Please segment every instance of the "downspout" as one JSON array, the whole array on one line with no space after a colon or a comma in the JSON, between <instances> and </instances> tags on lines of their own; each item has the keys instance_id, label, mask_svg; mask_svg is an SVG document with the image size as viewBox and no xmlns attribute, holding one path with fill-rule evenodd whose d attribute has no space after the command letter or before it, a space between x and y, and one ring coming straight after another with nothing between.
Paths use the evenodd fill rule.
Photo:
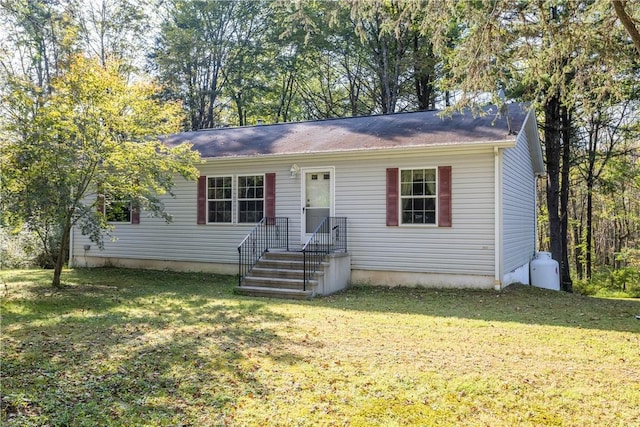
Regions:
<instances>
[{"instance_id":1,"label":"downspout","mask_svg":"<svg viewBox=\"0 0 640 427\"><path fill-rule=\"evenodd\" d=\"M501 266L502 262L502 249L503 245L502 238L502 170L501 153L498 147L494 147L494 246L495 250L494 259L494 290L502 290Z\"/></svg>"},{"instance_id":2,"label":"downspout","mask_svg":"<svg viewBox=\"0 0 640 427\"><path fill-rule=\"evenodd\" d=\"M533 250L532 259L534 259L536 254L539 249L538 240L538 222L537 224L538 218L538 202L537 195L538 197L537 189L540 179L540 175L534 174L533 183L533 189L534 193L533 202L534 215L533 228L534 233Z\"/></svg>"}]
</instances>

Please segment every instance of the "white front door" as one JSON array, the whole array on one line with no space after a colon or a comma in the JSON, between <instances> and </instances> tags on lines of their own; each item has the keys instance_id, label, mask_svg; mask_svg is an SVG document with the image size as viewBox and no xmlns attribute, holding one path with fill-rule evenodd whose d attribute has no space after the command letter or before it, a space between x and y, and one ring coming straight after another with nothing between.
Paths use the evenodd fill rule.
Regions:
<instances>
[{"instance_id":1,"label":"white front door","mask_svg":"<svg viewBox=\"0 0 640 427\"><path fill-rule=\"evenodd\" d=\"M325 217L333 216L333 190L334 186L333 181L333 168L302 169L302 216L301 220L302 242L306 242L311 235Z\"/></svg>"}]
</instances>

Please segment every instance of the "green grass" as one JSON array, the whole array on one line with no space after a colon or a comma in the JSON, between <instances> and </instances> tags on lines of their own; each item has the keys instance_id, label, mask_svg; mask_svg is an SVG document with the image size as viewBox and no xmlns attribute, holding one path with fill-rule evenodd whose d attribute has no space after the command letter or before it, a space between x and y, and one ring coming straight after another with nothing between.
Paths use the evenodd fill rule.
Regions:
<instances>
[{"instance_id":1,"label":"green grass","mask_svg":"<svg viewBox=\"0 0 640 427\"><path fill-rule=\"evenodd\" d=\"M355 426L432 425L498 426L503 425L623 426L638 425L640 418L640 319L640 300L598 299L518 286L499 292L356 287L334 296L299 302L242 297L234 294L235 277L117 269L65 270L63 277L68 287L59 292L49 287L50 271L0 271L2 359L1 363L2 425L128 425L351 425Z\"/></svg>"}]
</instances>

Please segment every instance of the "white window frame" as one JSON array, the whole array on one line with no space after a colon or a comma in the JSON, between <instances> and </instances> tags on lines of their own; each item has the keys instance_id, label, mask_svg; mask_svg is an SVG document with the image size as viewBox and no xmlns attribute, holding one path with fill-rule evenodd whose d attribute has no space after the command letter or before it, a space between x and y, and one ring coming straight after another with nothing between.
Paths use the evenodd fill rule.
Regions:
<instances>
[{"instance_id":1,"label":"white window frame","mask_svg":"<svg viewBox=\"0 0 640 427\"><path fill-rule=\"evenodd\" d=\"M415 167L409 167L399 168L398 186L399 184L398 193L398 207L399 225L406 227L438 227L438 195L439 181L438 166L417 166ZM403 182L402 177L403 171L414 171L419 170L425 171L430 169L435 173L434 190L434 194L427 196L423 195L413 196L415 195L406 196L402 194L402 184ZM434 222L422 223L404 222L404 218L403 201L407 199L415 199L418 198L432 198L434 201Z\"/></svg>"},{"instance_id":2,"label":"white window frame","mask_svg":"<svg viewBox=\"0 0 640 427\"><path fill-rule=\"evenodd\" d=\"M234 175L212 175L210 176L206 176L206 219L207 224L224 225L233 224L234 220L233 209L234 187ZM209 198L209 189L210 191L209 180L211 179L215 179L218 178L231 178L231 198L224 198L220 199L216 198ZM210 210L209 206L210 202L231 202L231 216L230 221L211 221L210 214Z\"/></svg>"},{"instance_id":3,"label":"white window frame","mask_svg":"<svg viewBox=\"0 0 640 427\"><path fill-rule=\"evenodd\" d=\"M214 225L238 225L255 224L255 222L240 222L240 203L244 201L262 201L262 212L264 217L266 201L266 174L262 173L244 173L242 174L232 174L210 175L206 175L206 223ZM209 198L209 180L213 178L231 178L231 198L219 199L213 199ZM254 198L240 197L240 179L247 177L262 177L262 198ZM209 203L213 201L222 202L231 202L231 220L223 222L211 221L209 213Z\"/></svg>"},{"instance_id":4,"label":"white window frame","mask_svg":"<svg viewBox=\"0 0 640 427\"><path fill-rule=\"evenodd\" d=\"M254 224L258 222L264 216L265 212L265 206L266 178L265 174L243 174L241 175L236 175L235 179L236 189L235 193L237 197L234 204L236 213L235 217L238 224ZM252 197L254 198L241 197L240 192L241 187L239 182L241 178L246 178L250 177L253 178L258 177L262 178L262 198ZM240 202L253 202L262 201L262 217L252 222L240 222Z\"/></svg>"}]
</instances>

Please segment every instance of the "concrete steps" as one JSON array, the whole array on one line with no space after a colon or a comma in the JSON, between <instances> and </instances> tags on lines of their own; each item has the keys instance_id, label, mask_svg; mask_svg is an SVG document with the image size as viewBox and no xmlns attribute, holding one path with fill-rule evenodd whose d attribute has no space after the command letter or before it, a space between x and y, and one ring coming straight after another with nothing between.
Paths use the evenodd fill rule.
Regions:
<instances>
[{"instance_id":1,"label":"concrete steps","mask_svg":"<svg viewBox=\"0 0 640 427\"><path fill-rule=\"evenodd\" d=\"M249 273L242 279L242 285L236 288L236 292L243 295L277 298L298 299L310 299L315 295L319 280L323 274L323 267L307 282L306 290L304 284L304 258L302 252L266 252Z\"/></svg>"}]
</instances>

